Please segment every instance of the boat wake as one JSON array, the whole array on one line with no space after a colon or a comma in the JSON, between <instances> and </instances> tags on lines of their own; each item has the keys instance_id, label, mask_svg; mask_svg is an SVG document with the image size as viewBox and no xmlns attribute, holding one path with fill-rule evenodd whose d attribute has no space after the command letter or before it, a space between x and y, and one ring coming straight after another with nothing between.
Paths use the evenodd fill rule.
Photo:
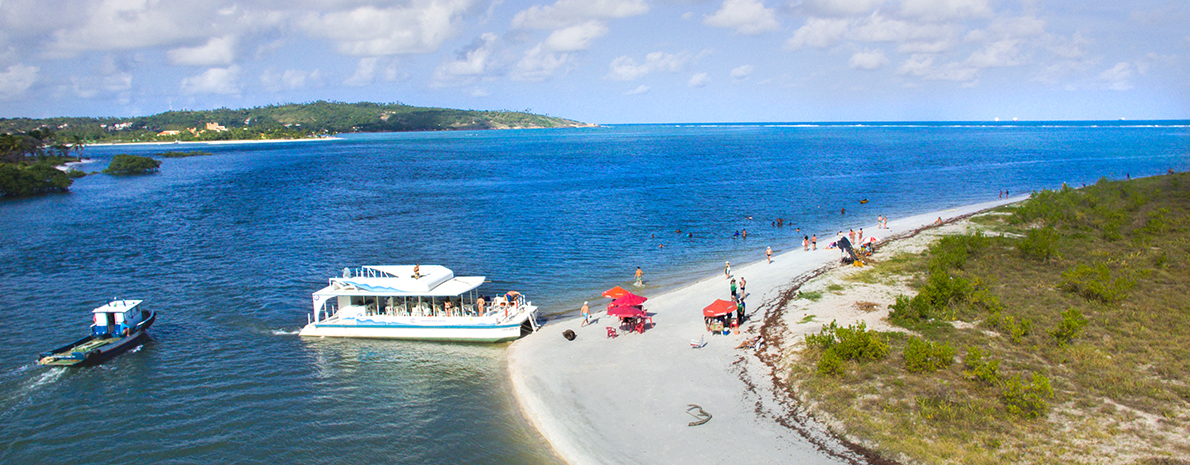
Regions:
<instances>
[{"instance_id":1,"label":"boat wake","mask_svg":"<svg viewBox=\"0 0 1190 465\"><path fill-rule=\"evenodd\" d=\"M141 344L133 348L129 350L128 349L128 353L135 353L140 351L144 346L145 345Z\"/></svg>"},{"instance_id":2,"label":"boat wake","mask_svg":"<svg viewBox=\"0 0 1190 465\"><path fill-rule=\"evenodd\" d=\"M275 329L270 332L274 335L282 336L280 335L295 335L299 334L300 330L296 330L288 331L281 329Z\"/></svg>"}]
</instances>

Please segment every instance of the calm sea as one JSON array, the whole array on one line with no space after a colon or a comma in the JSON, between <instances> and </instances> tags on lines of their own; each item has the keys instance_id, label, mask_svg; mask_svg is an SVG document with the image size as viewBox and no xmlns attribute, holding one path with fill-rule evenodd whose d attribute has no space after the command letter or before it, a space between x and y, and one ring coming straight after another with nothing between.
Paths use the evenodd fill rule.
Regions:
<instances>
[{"instance_id":1,"label":"calm sea","mask_svg":"<svg viewBox=\"0 0 1190 465\"><path fill-rule=\"evenodd\" d=\"M97 172L116 154L199 149L213 155L165 160L158 174L124 177L96 175L77 180L69 194L0 201L0 314L4 317L0 353L0 452L1 463L413 463L552 463L558 460L515 408L505 368L505 346L354 340L307 340L295 336L310 310L310 294L344 267L372 264L443 264L463 275L488 275L490 291L519 290L557 319L611 286L629 284L638 265L646 272L646 294L718 271L724 261L759 261L766 246L780 252L800 245L800 238L873 223L878 215L901 217L1040 189L1190 169L1190 122L1162 123L1058 123L1002 125L895 124L783 125L630 125L583 129L354 135L331 141L207 146L90 147L84 153L97 161L84 169ZM100 367L69 370L33 366L36 353L86 334L90 310L113 297L144 299L160 313L149 343ZM748 239L734 239L734 231L747 229Z\"/></svg>"}]
</instances>

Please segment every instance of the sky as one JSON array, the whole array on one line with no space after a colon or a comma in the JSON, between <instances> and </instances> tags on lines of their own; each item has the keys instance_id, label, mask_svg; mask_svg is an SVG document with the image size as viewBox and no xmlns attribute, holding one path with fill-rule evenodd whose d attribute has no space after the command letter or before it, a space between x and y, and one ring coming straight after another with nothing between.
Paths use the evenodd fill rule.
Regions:
<instances>
[{"instance_id":1,"label":"sky","mask_svg":"<svg viewBox=\"0 0 1190 465\"><path fill-rule=\"evenodd\" d=\"M541 2L512 0L0 0L0 117L135 116L185 109L240 108L315 100L397 102L413 105L482 110L523 110L600 124L630 123L890 121L1097 120L1190 119L1190 1L1173 0L563 0Z\"/></svg>"}]
</instances>

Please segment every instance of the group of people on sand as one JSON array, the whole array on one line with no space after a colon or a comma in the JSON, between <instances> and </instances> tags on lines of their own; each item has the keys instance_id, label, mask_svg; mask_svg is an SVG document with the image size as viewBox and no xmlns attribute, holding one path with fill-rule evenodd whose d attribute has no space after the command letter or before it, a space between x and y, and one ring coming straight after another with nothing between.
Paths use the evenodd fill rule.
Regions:
<instances>
[{"instance_id":1,"label":"group of people on sand","mask_svg":"<svg viewBox=\"0 0 1190 465\"><path fill-rule=\"evenodd\" d=\"M722 315L711 317L712 316L704 317L704 322L708 331L718 334L727 331L734 327L738 327L744 322L746 313L746 304L744 300L746 296L746 279L740 277L738 281L729 275L730 283L729 287L732 301L736 304L736 310L734 315L730 312Z\"/></svg>"}]
</instances>

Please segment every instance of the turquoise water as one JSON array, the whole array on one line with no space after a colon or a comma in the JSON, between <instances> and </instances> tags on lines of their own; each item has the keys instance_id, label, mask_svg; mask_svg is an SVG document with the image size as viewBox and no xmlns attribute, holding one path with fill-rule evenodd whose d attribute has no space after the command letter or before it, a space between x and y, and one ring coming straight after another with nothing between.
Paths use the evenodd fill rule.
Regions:
<instances>
[{"instance_id":1,"label":"turquoise water","mask_svg":"<svg viewBox=\"0 0 1190 465\"><path fill-rule=\"evenodd\" d=\"M460 274L489 276L489 291L518 289L554 317L572 312L610 286L630 284L637 265L646 272L645 294L717 271L724 261L758 261L767 245L778 252L799 246L801 235L869 225L881 214L893 218L994 199L1002 189L1017 192L1190 169L1190 125L1177 124L861 125L641 125L583 129L354 135L331 141L203 146L89 147L97 171L115 154L197 149L213 152L211 156L164 160L160 173L135 177L88 176L77 181L69 194L1 201L0 308L7 321L0 360L0 463L240 462L355 463L553 463L549 447L516 411L505 369L504 345L431 344L393 341L309 340L295 336L310 310L310 294L344 267L368 264L443 264ZM149 343L100 367L68 370L33 367L35 353L84 334L90 309L116 297L145 299L160 315ZM789 227L773 227L775 218L787 219ZM732 238L742 228L750 234L746 240Z\"/></svg>"}]
</instances>

